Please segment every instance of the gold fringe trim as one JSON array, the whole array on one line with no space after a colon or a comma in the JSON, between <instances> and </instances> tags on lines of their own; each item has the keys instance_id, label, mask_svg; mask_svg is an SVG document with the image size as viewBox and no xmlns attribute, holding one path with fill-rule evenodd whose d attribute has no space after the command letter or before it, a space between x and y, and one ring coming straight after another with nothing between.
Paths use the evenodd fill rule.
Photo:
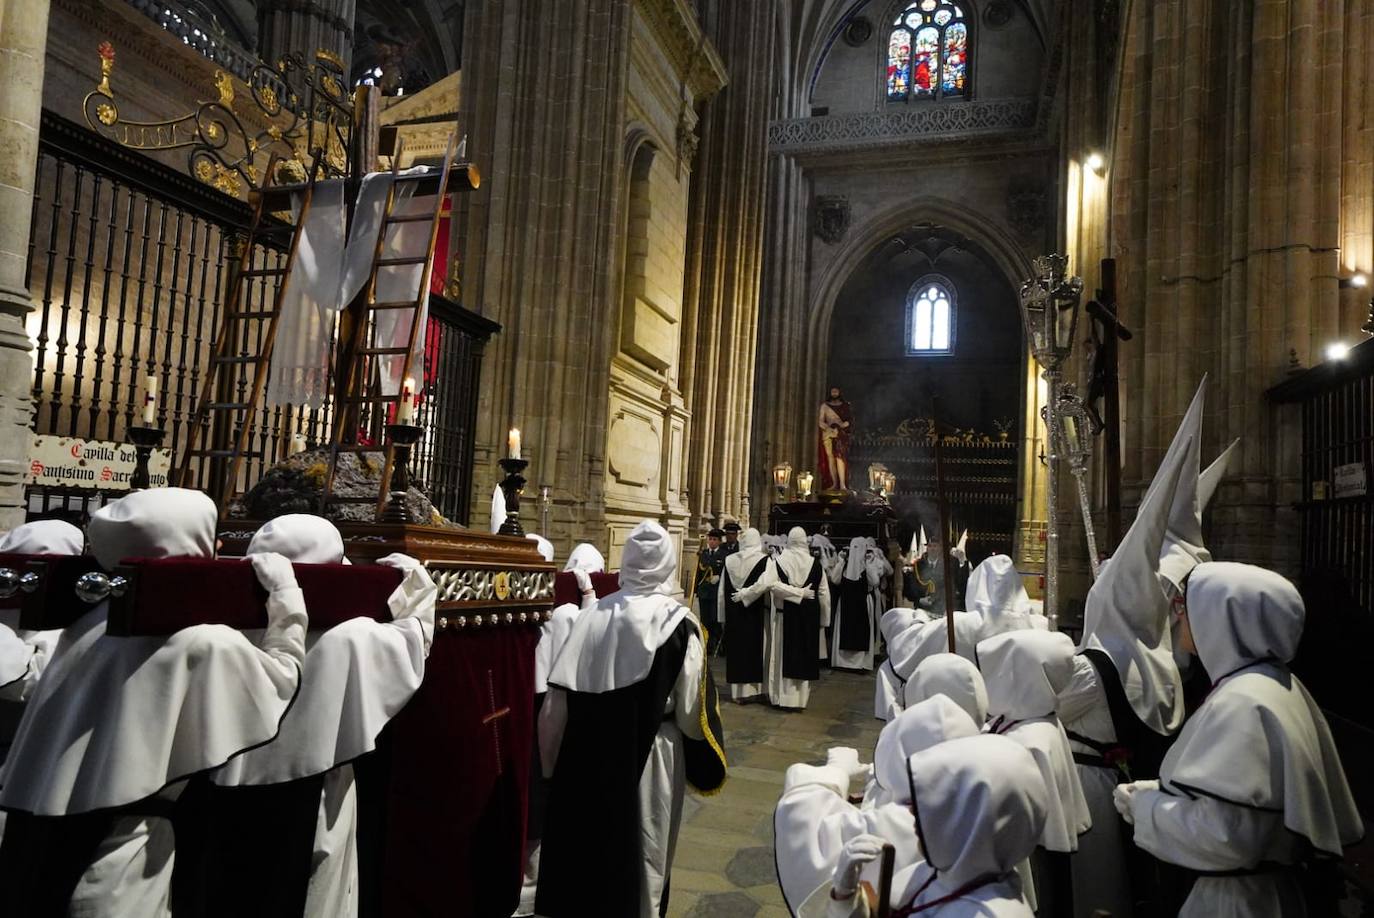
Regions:
<instances>
[{"instance_id":1,"label":"gold fringe trim","mask_svg":"<svg viewBox=\"0 0 1374 918\"><path fill-rule=\"evenodd\" d=\"M705 652L709 644L709 633L705 626L689 609L688 616L698 628L703 652L703 666L699 689L699 725L705 740L718 757L724 771L724 776L719 786L711 790L696 790L700 796L709 797L719 794L728 780L729 774L727 757L717 738L713 735L709 723L707 703L707 681L710 676L709 666L710 662ZM715 711L717 719L721 719L717 692L717 700Z\"/></svg>"}]
</instances>

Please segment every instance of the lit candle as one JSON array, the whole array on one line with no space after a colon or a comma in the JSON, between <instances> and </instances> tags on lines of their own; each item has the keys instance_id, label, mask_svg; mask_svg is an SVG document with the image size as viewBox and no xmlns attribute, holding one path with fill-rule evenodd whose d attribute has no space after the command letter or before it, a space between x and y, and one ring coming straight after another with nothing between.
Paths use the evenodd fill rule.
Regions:
<instances>
[{"instance_id":1,"label":"lit candle","mask_svg":"<svg viewBox=\"0 0 1374 918\"><path fill-rule=\"evenodd\" d=\"M413 378L407 377L403 382L397 417L398 423L405 424L411 423L414 419L415 399L415 382Z\"/></svg>"},{"instance_id":2,"label":"lit candle","mask_svg":"<svg viewBox=\"0 0 1374 918\"><path fill-rule=\"evenodd\" d=\"M508 458L517 460L521 458L521 431L517 428L513 428L509 431L508 438Z\"/></svg>"},{"instance_id":3,"label":"lit candle","mask_svg":"<svg viewBox=\"0 0 1374 918\"><path fill-rule=\"evenodd\" d=\"M157 376L147 376L145 380L145 394L143 416L143 422L145 426L154 426L155 422L157 383Z\"/></svg>"}]
</instances>

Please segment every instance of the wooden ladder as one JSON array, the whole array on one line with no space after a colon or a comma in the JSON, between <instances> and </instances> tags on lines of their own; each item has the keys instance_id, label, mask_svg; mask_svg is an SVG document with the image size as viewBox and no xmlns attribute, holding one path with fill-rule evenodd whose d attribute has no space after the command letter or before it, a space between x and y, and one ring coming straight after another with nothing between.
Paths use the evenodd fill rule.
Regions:
<instances>
[{"instance_id":1,"label":"wooden ladder","mask_svg":"<svg viewBox=\"0 0 1374 918\"><path fill-rule=\"evenodd\" d=\"M178 485L187 487L194 458L208 458L224 467L214 498L222 513L234 492L250 438L252 423L267 380L270 359L302 232L311 209L316 175L315 169L306 183L294 185L273 185L277 157L268 163L267 179L256 195L252 220L225 300L222 318L213 344L211 360L197 406L189 424L187 441L177 474ZM286 261L278 267L253 267L255 245L264 242L286 242ZM250 303L253 279L280 278L269 309ZM275 225L274 210L289 210L293 193L302 195L294 224ZM202 442L215 429L233 420L233 433L218 444ZM267 322L259 343L249 344L247 334L252 322ZM252 367L251 390L244 394L243 374ZM238 394L231 391L233 382L238 381Z\"/></svg>"},{"instance_id":2,"label":"wooden ladder","mask_svg":"<svg viewBox=\"0 0 1374 918\"><path fill-rule=\"evenodd\" d=\"M369 275L360 303L350 307L351 323L341 334L338 385L335 393L330 459L321 499L320 513L325 516L329 503L359 503L373 500L361 497L334 497L333 490L340 454L361 454L380 450L378 445L359 445L357 434L362 405L369 406L374 423L391 403L399 403L401 395L382 395L380 384L380 357L402 356L398 391L410 375L413 357L422 332L420 321L430 288L434 253L451 169L456 158L457 132L450 135L441 169L406 175L398 174L399 145L393 156L393 179L386 196ZM422 263L423 267L414 299L377 301L378 270ZM429 220L428 244L424 254L392 257L385 256L388 232L392 226ZM377 346L374 321L378 312L409 309L411 316L408 344L401 346ZM414 182L413 197L424 197L434 185L434 207L420 214L394 215L398 186ZM394 449L388 441L376 505L378 517L385 507L394 459Z\"/></svg>"}]
</instances>

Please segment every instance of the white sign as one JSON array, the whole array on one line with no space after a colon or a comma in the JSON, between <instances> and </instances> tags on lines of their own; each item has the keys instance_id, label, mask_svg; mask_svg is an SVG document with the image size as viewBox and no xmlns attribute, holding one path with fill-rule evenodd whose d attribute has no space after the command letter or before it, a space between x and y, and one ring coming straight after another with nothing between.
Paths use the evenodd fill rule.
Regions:
<instances>
[{"instance_id":1,"label":"white sign","mask_svg":"<svg viewBox=\"0 0 1374 918\"><path fill-rule=\"evenodd\" d=\"M36 485L108 490L127 490L136 464L136 450L132 444L35 434L31 443L29 477L30 483ZM171 463L170 449L154 449L150 457L149 464L150 487L167 487Z\"/></svg>"},{"instance_id":2,"label":"white sign","mask_svg":"<svg viewBox=\"0 0 1374 918\"><path fill-rule=\"evenodd\" d=\"M1334 496L1338 498L1367 495L1367 480L1365 466L1363 462L1358 462L1334 467L1333 473Z\"/></svg>"}]
</instances>

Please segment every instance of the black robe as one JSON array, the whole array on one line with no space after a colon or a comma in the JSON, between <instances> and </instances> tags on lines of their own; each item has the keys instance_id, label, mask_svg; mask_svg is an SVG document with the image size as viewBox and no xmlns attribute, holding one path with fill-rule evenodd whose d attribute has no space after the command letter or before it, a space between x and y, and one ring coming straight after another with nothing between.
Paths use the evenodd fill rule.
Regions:
<instances>
[{"instance_id":1,"label":"black robe","mask_svg":"<svg viewBox=\"0 0 1374 918\"><path fill-rule=\"evenodd\" d=\"M868 607L869 584L865 573L857 579L841 578L838 590L837 627L839 632L838 645L841 650L865 652L871 648L872 630L871 613Z\"/></svg>"},{"instance_id":2,"label":"black robe","mask_svg":"<svg viewBox=\"0 0 1374 918\"><path fill-rule=\"evenodd\" d=\"M727 568L723 573L725 614L724 635L726 662L726 681L732 684L761 684L765 678L764 648L768 613L770 605L765 596L759 598L749 607L735 601L730 597L739 590L755 585L766 569L769 559L766 554L753 568L743 584L735 585Z\"/></svg>"},{"instance_id":3,"label":"black robe","mask_svg":"<svg viewBox=\"0 0 1374 918\"><path fill-rule=\"evenodd\" d=\"M782 606L782 673L785 678L803 680L817 680L820 676L819 658L820 612L819 593L821 580L824 576L819 560L814 560L810 572L801 585L811 589L816 595L797 604L787 603ZM791 585L782 566L778 564L778 577L782 583Z\"/></svg>"},{"instance_id":4,"label":"black robe","mask_svg":"<svg viewBox=\"0 0 1374 918\"><path fill-rule=\"evenodd\" d=\"M540 916L634 916L639 913L642 853L639 783L661 724L674 716L663 712L680 674L695 622L685 618L657 651L648 675L640 682L604 693L567 692L567 721L551 784L541 851L536 910ZM725 766L717 700L708 669L703 668L703 722L705 742L683 737L687 781L703 791L714 791L724 780ZM668 877L662 903L666 910Z\"/></svg>"}]
</instances>

